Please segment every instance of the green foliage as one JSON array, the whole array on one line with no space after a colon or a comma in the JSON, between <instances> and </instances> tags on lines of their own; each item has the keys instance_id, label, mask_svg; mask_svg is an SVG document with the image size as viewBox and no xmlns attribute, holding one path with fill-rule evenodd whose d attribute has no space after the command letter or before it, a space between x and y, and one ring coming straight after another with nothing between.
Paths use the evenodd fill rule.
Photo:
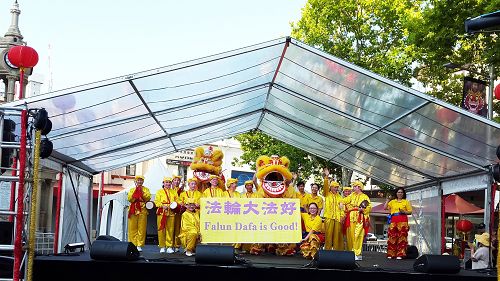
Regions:
<instances>
[{"instance_id":1,"label":"green foliage","mask_svg":"<svg viewBox=\"0 0 500 281\"><path fill-rule=\"evenodd\" d=\"M258 131L254 131L243 134L234 137L240 142L243 153L239 160L237 159L233 159L232 165L250 164L253 169L255 169L255 162L258 157L262 155L272 156L273 155L286 156L290 161L290 171L297 173L300 180L308 179L311 175L318 175L320 176L324 167L328 167L331 174L341 175L341 170L340 166L336 165L318 157L311 155L304 151L273 138Z\"/></svg>"}]
</instances>

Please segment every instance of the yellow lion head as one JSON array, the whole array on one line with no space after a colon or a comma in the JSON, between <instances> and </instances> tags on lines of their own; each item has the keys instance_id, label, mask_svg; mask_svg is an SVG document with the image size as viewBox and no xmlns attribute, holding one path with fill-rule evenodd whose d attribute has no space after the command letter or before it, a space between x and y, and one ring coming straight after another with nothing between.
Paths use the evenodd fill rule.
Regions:
<instances>
[{"instance_id":1,"label":"yellow lion head","mask_svg":"<svg viewBox=\"0 0 500 281\"><path fill-rule=\"evenodd\" d=\"M219 176L221 172L222 167L221 166L222 164L223 154L221 150L214 150L212 146L204 148L205 147L197 147L195 150L195 154L192 162L190 166L193 171L193 175L202 182L207 182L210 175L215 175Z\"/></svg>"},{"instance_id":2,"label":"yellow lion head","mask_svg":"<svg viewBox=\"0 0 500 281\"><path fill-rule=\"evenodd\" d=\"M286 180L291 180L292 175L289 169L290 160L286 157L280 157L276 155L272 155L271 157L265 156L261 156L257 158L256 165L256 176L261 182L262 187L264 191L268 196L273 197L280 197L285 191L287 186L285 183Z\"/></svg>"}]
</instances>

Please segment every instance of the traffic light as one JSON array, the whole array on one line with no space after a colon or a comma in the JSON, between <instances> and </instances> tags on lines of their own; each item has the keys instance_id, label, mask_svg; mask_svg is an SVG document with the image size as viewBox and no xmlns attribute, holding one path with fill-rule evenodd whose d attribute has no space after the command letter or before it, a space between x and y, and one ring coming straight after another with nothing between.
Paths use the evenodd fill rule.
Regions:
<instances>
[{"instance_id":1,"label":"traffic light","mask_svg":"<svg viewBox=\"0 0 500 281\"><path fill-rule=\"evenodd\" d=\"M51 154L53 150L53 143L48 139L46 135L51 131L52 127L52 123L48 117L48 112L43 108L36 113L34 120L34 127L40 131L43 136L40 145L40 158L45 159L43 158L48 158Z\"/></svg>"},{"instance_id":2,"label":"traffic light","mask_svg":"<svg viewBox=\"0 0 500 281\"><path fill-rule=\"evenodd\" d=\"M9 119L4 119L3 121L2 136L2 141L7 142L14 142L15 140L15 136L14 132L15 130L16 124L13 120ZM4 168L11 167L13 162L12 159L13 148L4 148L2 147L1 163L1 167ZM1 169L1 171L2 175L5 171L5 169Z\"/></svg>"},{"instance_id":3,"label":"traffic light","mask_svg":"<svg viewBox=\"0 0 500 281\"><path fill-rule=\"evenodd\" d=\"M476 32L487 31L489 28L498 27L500 26L500 10L498 11L487 14L481 15L477 17L471 19L467 19L465 22L465 29L466 33L474 33Z\"/></svg>"}]
</instances>

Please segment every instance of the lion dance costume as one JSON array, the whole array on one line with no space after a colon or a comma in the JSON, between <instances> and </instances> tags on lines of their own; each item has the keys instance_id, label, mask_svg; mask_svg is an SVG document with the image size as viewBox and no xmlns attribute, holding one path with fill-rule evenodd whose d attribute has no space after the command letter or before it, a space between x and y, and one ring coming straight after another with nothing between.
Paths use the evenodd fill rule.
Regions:
<instances>
[{"instance_id":1,"label":"lion dance costume","mask_svg":"<svg viewBox=\"0 0 500 281\"><path fill-rule=\"evenodd\" d=\"M190 167L193 172L194 177L201 183L201 190L198 190L203 193L209 183L211 174L219 177L219 187L224 187L224 178L221 172L222 168L221 166L222 164L223 155L222 151L217 149L215 151L212 146L206 148L202 147L196 147L194 157Z\"/></svg>"},{"instance_id":2,"label":"lion dance costume","mask_svg":"<svg viewBox=\"0 0 500 281\"><path fill-rule=\"evenodd\" d=\"M295 190L288 184L292 178L292 175L289 169L290 160L286 157L280 157L276 155L270 156L261 156L257 158L256 165L256 176L260 183L256 183L257 191L257 198L295 198ZM273 252L279 255L295 255L295 244L287 244L281 243L279 244L268 244L267 246L262 244L254 244L251 246L250 253L256 255L263 253L267 249L268 252Z\"/></svg>"}]
</instances>

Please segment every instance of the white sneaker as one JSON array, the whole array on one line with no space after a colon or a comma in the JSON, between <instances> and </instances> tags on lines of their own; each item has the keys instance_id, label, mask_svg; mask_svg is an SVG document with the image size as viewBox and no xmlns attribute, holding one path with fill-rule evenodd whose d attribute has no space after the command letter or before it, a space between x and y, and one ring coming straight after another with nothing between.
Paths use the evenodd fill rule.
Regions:
<instances>
[{"instance_id":1,"label":"white sneaker","mask_svg":"<svg viewBox=\"0 0 500 281\"><path fill-rule=\"evenodd\" d=\"M388 256L387 259L392 259L392 257Z\"/></svg>"},{"instance_id":2,"label":"white sneaker","mask_svg":"<svg viewBox=\"0 0 500 281\"><path fill-rule=\"evenodd\" d=\"M162 247L160 250L160 253L165 253L166 252L166 248Z\"/></svg>"},{"instance_id":3,"label":"white sneaker","mask_svg":"<svg viewBox=\"0 0 500 281\"><path fill-rule=\"evenodd\" d=\"M168 254L174 253L174 249L173 249L170 247L168 247L166 251Z\"/></svg>"},{"instance_id":4,"label":"white sneaker","mask_svg":"<svg viewBox=\"0 0 500 281\"><path fill-rule=\"evenodd\" d=\"M139 246L136 247L139 252L142 252L142 248Z\"/></svg>"},{"instance_id":5,"label":"white sneaker","mask_svg":"<svg viewBox=\"0 0 500 281\"><path fill-rule=\"evenodd\" d=\"M398 257L400 256L396 257L397 260L402 260L402 257Z\"/></svg>"},{"instance_id":6,"label":"white sneaker","mask_svg":"<svg viewBox=\"0 0 500 281\"><path fill-rule=\"evenodd\" d=\"M177 246L175 249L174 247L174 252L179 252L179 248Z\"/></svg>"},{"instance_id":7,"label":"white sneaker","mask_svg":"<svg viewBox=\"0 0 500 281\"><path fill-rule=\"evenodd\" d=\"M361 261L362 260L362 256L360 254L359 256L355 256L355 260L357 261Z\"/></svg>"},{"instance_id":8,"label":"white sneaker","mask_svg":"<svg viewBox=\"0 0 500 281\"><path fill-rule=\"evenodd\" d=\"M185 255L191 257L189 256L193 256L193 253L190 251L186 251Z\"/></svg>"}]
</instances>

